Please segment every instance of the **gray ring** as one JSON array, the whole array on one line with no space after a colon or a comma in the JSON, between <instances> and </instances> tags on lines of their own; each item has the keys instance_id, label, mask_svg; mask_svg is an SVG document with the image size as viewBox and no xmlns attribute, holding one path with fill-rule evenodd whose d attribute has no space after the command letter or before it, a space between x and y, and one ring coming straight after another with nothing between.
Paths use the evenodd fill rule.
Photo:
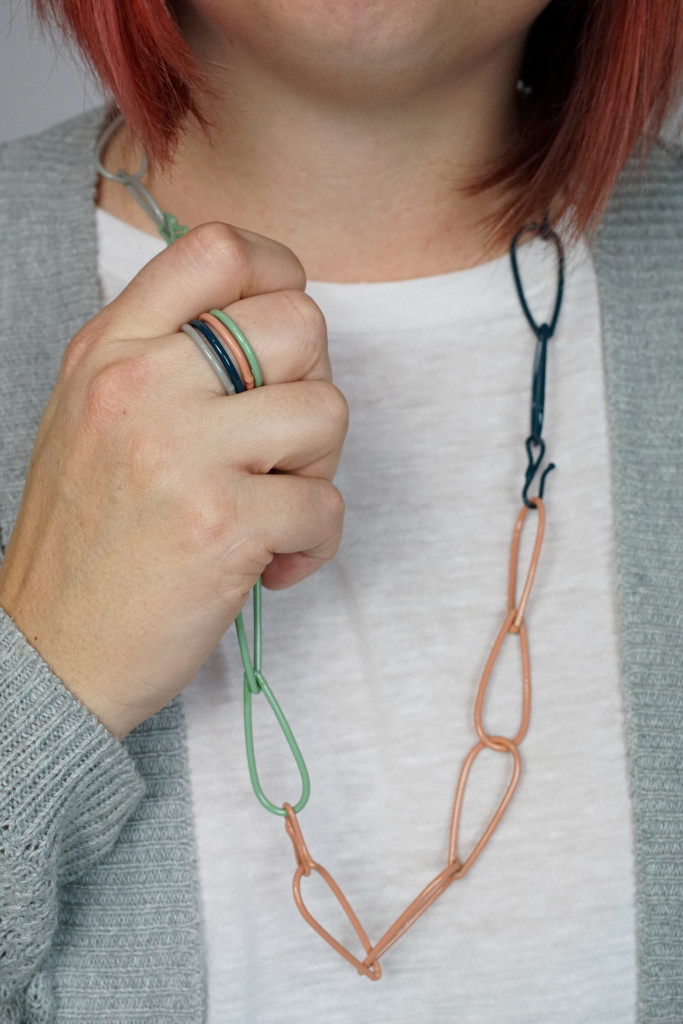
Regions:
<instances>
[{"instance_id":1,"label":"gray ring","mask_svg":"<svg viewBox=\"0 0 683 1024\"><path fill-rule=\"evenodd\" d=\"M182 329L196 344L200 350L204 355L220 380L228 395L235 395L237 391L214 351L204 337L193 327L189 324L183 324Z\"/></svg>"}]
</instances>

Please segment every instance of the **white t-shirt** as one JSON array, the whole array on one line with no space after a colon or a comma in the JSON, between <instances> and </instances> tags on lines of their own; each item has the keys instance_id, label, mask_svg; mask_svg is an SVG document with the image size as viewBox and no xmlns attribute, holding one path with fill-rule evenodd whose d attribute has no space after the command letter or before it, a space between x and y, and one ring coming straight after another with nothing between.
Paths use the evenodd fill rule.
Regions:
<instances>
[{"instance_id":1,"label":"white t-shirt","mask_svg":"<svg viewBox=\"0 0 683 1024\"><path fill-rule=\"evenodd\" d=\"M617 637L614 531L598 294L591 257L583 242L568 254L564 304L548 356L544 437L557 468L546 477L546 536L527 614L533 694L530 730L521 745L522 779L504 820L468 876L453 885L382 959L383 979L376 984L362 977L308 927L292 900L293 850L282 819L266 812L252 793L245 756L241 660L232 628L184 693L208 968L208 1024L453 1024L628 1024L635 1021L636 983L633 847ZM368 284L309 283L308 290L326 316L334 378L350 404L350 427L336 481L347 503L344 535L338 556L314 576L286 592L264 593L264 672L298 739L312 779L311 799L299 818L311 855L340 883L373 943L446 863L452 802L462 762L477 740L472 713L478 681L506 613L510 545L524 479L535 339L521 310L507 256L473 269L409 281ZM98 210L100 272L108 302L165 244ZM299 774L263 697L254 699L256 749L261 783L274 804L299 801ZM459 841L461 858L475 843L506 788L512 758L484 750L471 771ZM509 636L492 676L484 719L489 732L515 736L521 714L521 663L518 639ZM519 253L526 292L537 321L549 315L555 293L554 251L535 241ZM303 896L328 930L364 958L353 930L315 875L303 881ZM525 575L536 531L535 513L529 512L522 539L519 571Z\"/></svg>"}]
</instances>

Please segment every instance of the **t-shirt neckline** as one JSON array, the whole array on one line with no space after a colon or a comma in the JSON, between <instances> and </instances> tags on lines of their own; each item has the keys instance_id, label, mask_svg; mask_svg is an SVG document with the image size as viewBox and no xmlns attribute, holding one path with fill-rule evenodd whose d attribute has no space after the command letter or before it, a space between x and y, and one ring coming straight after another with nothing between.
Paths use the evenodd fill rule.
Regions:
<instances>
[{"instance_id":1,"label":"t-shirt neckline","mask_svg":"<svg viewBox=\"0 0 683 1024\"><path fill-rule=\"evenodd\" d=\"M323 310L329 333L382 334L438 328L442 325L483 320L491 322L511 316L524 316L515 285L509 253L474 267L430 276L397 281L348 283L309 281L306 290ZM126 223L108 212L96 207L101 264L110 272L131 280L149 260L165 249L164 241ZM554 248L536 239L518 249L518 260L525 293L537 323L551 316L557 285L557 261ZM567 255L565 275L571 272L588 254L583 238Z\"/></svg>"}]
</instances>

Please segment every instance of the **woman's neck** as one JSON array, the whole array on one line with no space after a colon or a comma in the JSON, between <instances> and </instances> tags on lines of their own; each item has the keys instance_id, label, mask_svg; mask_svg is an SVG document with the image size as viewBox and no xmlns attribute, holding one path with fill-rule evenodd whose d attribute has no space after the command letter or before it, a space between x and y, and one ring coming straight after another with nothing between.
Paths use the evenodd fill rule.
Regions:
<instances>
[{"instance_id":1,"label":"woman's neck","mask_svg":"<svg viewBox=\"0 0 683 1024\"><path fill-rule=\"evenodd\" d=\"M474 198L465 195L461 185L509 145L516 131L514 86L523 40L516 37L488 61L398 95L375 96L376 102L344 99L284 84L245 59L241 67L239 52L231 57L229 77L216 73L212 85L222 96L208 111L216 127L210 146L198 130L184 132L172 169L163 173L150 171L142 181L160 205L190 227L209 221L224 221L279 240L291 248L301 260L310 279L345 282L406 279L464 269L501 254L484 249L483 217L495 211L501 195L486 193ZM97 202L106 211L154 235L154 224L120 184L101 179ZM124 127L112 139L103 158L106 168L136 171L141 153Z\"/></svg>"}]
</instances>

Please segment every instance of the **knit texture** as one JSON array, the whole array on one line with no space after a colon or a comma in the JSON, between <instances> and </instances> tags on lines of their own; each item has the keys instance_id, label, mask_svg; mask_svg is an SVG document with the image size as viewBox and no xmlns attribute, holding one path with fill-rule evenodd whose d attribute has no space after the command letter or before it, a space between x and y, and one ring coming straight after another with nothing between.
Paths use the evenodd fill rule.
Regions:
<instances>
[{"instance_id":1,"label":"knit texture","mask_svg":"<svg viewBox=\"0 0 683 1024\"><path fill-rule=\"evenodd\" d=\"M70 1022L200 1022L205 1017L206 989L196 854L182 705L178 698L119 742L65 689L7 615L0 611L0 835L9 835L0 865L0 1024L40 1024ZM0 531L6 545L17 515L34 440L43 411L58 375L63 350L74 333L102 307L97 267L95 140L105 115L101 107L33 137L0 146L0 397Z\"/></svg>"},{"instance_id":2,"label":"knit texture","mask_svg":"<svg viewBox=\"0 0 683 1024\"><path fill-rule=\"evenodd\" d=\"M205 1019L206 994L196 856L184 726L178 697L119 743L63 686L6 614L0 613L0 1021L15 1024L199 1022ZM621 654L636 840L639 1024L680 1024L683 1019L683 407L683 288L683 157L677 148L656 145L643 177L635 160L624 170L594 248L602 313L615 509ZM0 481L0 541L7 541L16 519L35 434L56 379L65 344L102 306L97 270L95 139L106 115L101 107L30 138L0 146Z\"/></svg>"},{"instance_id":3,"label":"knit texture","mask_svg":"<svg viewBox=\"0 0 683 1024\"><path fill-rule=\"evenodd\" d=\"M22 1021L23 988L33 979L31 999L36 1005L51 1005L50 988L39 975L54 938L58 922L58 891L100 861L114 846L122 827L143 797L146 788L128 753L89 712L69 694L44 663L37 665L34 651L6 614L0 610L0 703L3 725L0 734L0 763L2 767L2 813L0 835L0 900L3 918L0 937L0 1008L9 1008L7 1020ZM43 1013L35 1019L51 1019Z\"/></svg>"},{"instance_id":4,"label":"knit texture","mask_svg":"<svg viewBox=\"0 0 683 1024\"><path fill-rule=\"evenodd\" d=\"M639 1021L682 1024L683 1014L683 161L680 148L660 145L651 156L647 178L640 178L635 163L624 172L604 223L594 255L600 287L612 446L622 658L635 832L636 901L639 978Z\"/></svg>"}]
</instances>

